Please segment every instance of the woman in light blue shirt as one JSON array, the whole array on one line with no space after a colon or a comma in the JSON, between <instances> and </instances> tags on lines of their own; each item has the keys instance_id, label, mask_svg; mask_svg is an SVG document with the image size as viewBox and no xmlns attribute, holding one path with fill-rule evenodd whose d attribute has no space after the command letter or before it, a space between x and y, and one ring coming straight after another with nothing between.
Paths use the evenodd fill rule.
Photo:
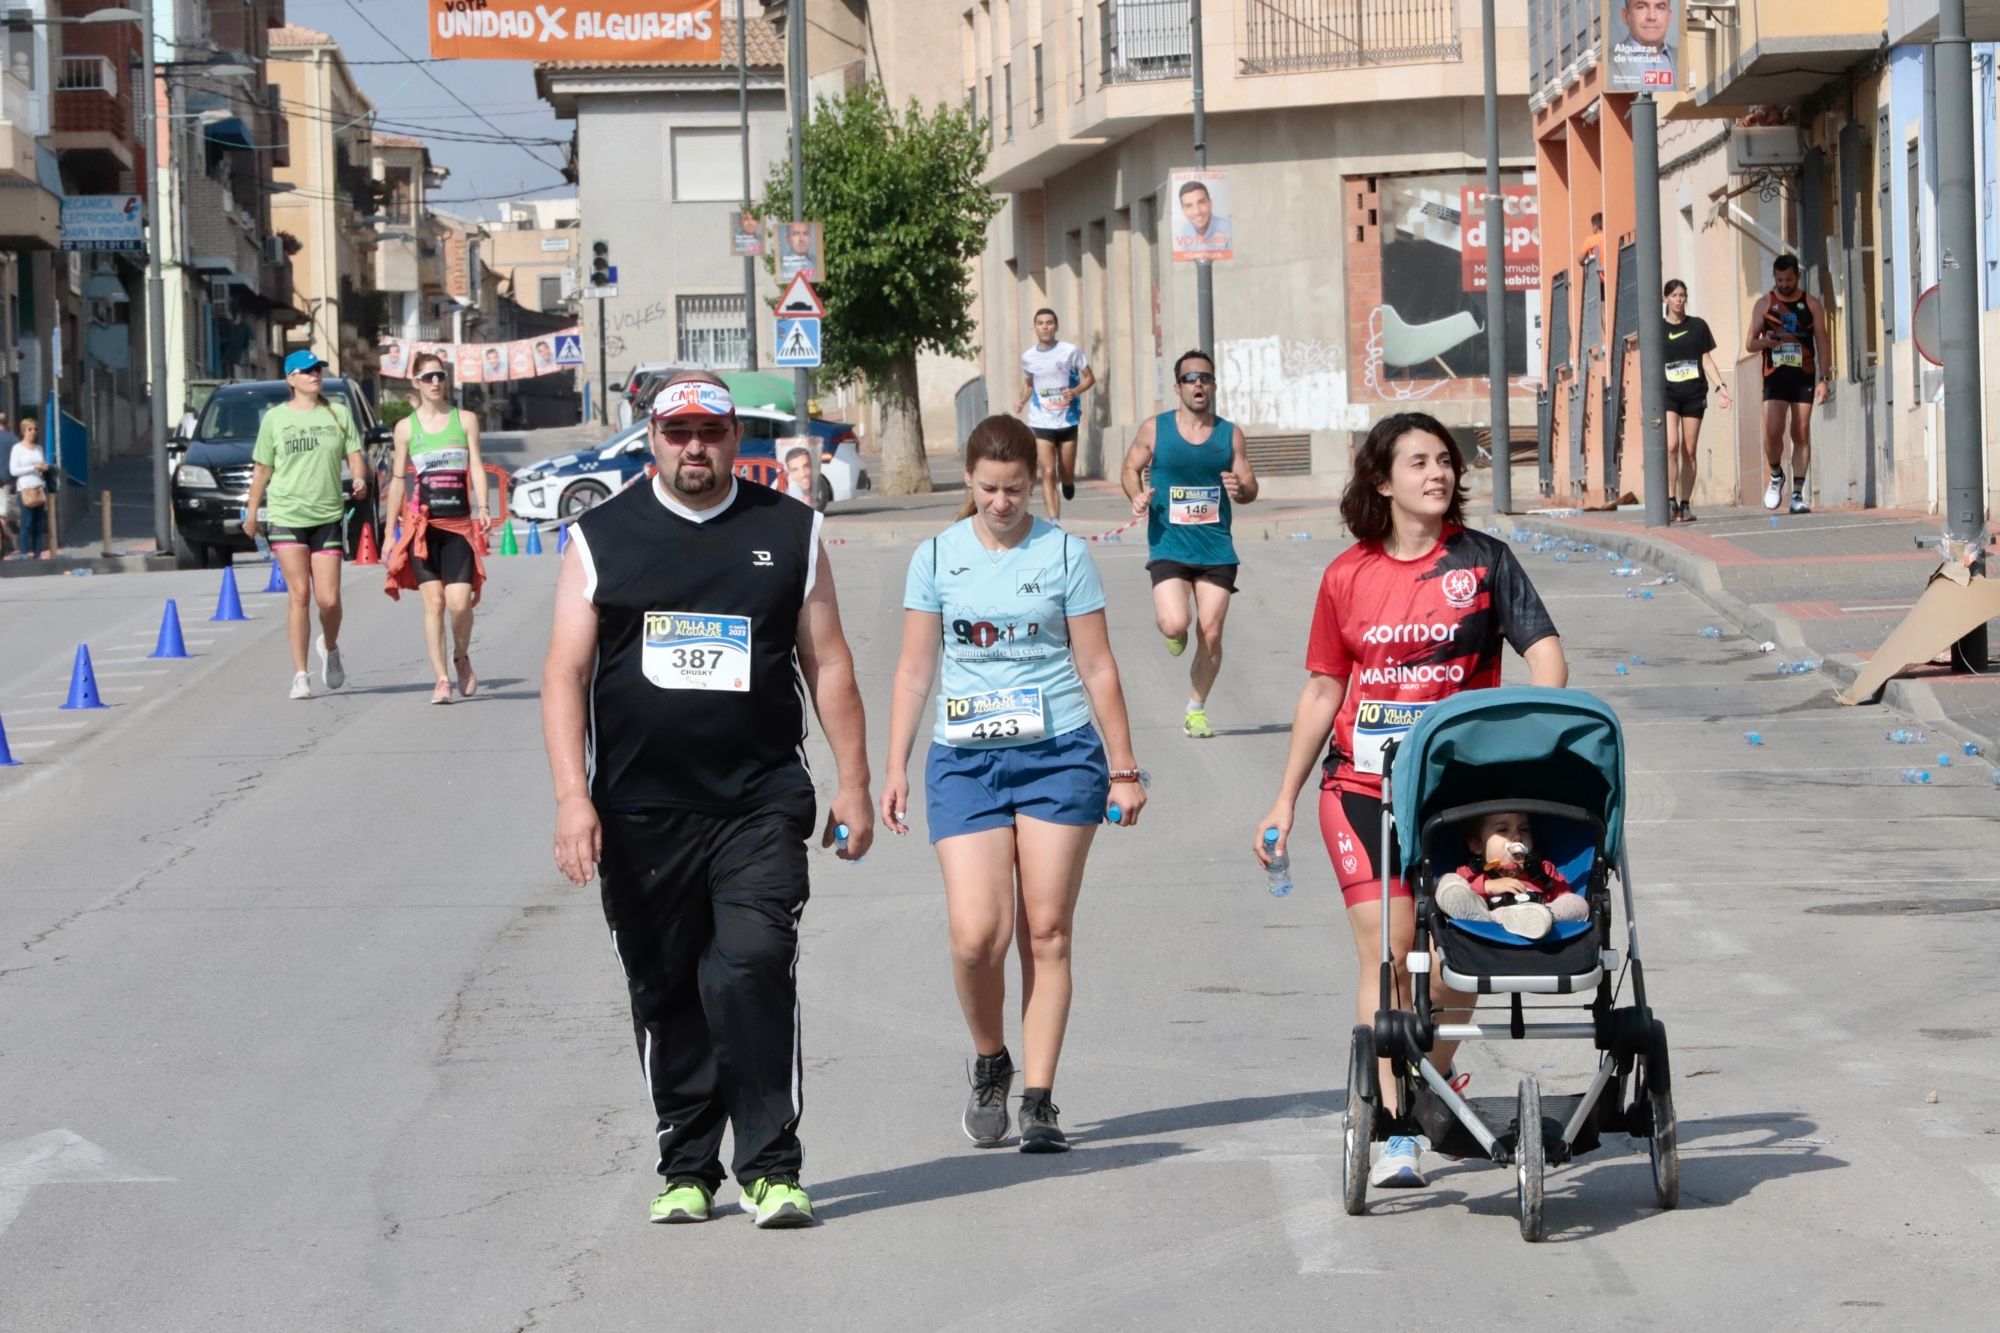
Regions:
<instances>
[{"instance_id":1,"label":"woman in light blue shirt","mask_svg":"<svg viewBox=\"0 0 2000 1333\"><path fill-rule=\"evenodd\" d=\"M1086 855L1111 802L1125 825L1135 824L1146 799L1104 614L1105 594L1086 544L1029 514L1038 445L1029 428L1011 416L991 416L975 427L966 444L968 502L957 524L917 548L906 583L904 636L892 703L888 773L880 810L885 823L898 834L907 833L908 759L943 652L942 678L925 781L926 817L944 877L955 986L975 1048L973 1088L962 1125L976 1146L997 1147L1009 1136L1008 1098L1016 1072L1004 1040L1005 963L1010 944L1018 939L1022 973L1025 1086L1020 1115L1022 1152L1058 1152L1068 1149L1050 1096L1070 1005L1070 936Z\"/></svg>"}]
</instances>

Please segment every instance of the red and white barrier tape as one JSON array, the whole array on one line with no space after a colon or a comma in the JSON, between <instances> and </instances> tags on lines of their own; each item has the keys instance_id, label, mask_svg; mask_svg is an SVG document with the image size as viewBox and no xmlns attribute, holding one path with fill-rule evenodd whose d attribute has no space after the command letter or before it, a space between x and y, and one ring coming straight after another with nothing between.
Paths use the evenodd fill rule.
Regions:
<instances>
[{"instance_id":1,"label":"red and white barrier tape","mask_svg":"<svg viewBox=\"0 0 2000 1333\"><path fill-rule=\"evenodd\" d=\"M1090 542L1100 542L1115 538L1139 524L1144 519L1136 517L1121 525L1100 534L1085 536L1080 539Z\"/></svg>"}]
</instances>

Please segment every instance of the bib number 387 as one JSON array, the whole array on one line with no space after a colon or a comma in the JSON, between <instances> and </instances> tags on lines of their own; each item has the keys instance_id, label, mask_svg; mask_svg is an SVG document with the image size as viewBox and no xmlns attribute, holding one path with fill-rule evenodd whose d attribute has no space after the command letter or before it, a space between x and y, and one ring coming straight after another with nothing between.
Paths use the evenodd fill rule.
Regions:
<instances>
[{"instance_id":1,"label":"bib number 387","mask_svg":"<svg viewBox=\"0 0 2000 1333\"><path fill-rule=\"evenodd\" d=\"M1040 740L1045 736L1042 693L1038 686L950 698L945 699L946 740L949 745L1016 744Z\"/></svg>"},{"instance_id":2,"label":"bib number 387","mask_svg":"<svg viewBox=\"0 0 2000 1333\"><path fill-rule=\"evenodd\" d=\"M647 612L645 616L641 666L645 679L661 689L749 692L751 629L749 617L677 612Z\"/></svg>"}]
</instances>

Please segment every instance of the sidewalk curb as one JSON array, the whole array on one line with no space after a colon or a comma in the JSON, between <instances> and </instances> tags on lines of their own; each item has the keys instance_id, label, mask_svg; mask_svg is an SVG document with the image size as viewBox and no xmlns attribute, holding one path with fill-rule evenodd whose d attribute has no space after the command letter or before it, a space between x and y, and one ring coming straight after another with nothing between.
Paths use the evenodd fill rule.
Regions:
<instances>
[{"instance_id":1,"label":"sidewalk curb","mask_svg":"<svg viewBox=\"0 0 2000 1333\"><path fill-rule=\"evenodd\" d=\"M838 513L831 513L823 528L823 539L830 545L913 545L934 536L956 521L955 517L938 520L854 520L844 523ZM1292 539L1294 533L1306 533L1309 540L1339 540L1347 533L1337 513L1248 522L1237 521L1231 533L1236 541L1283 541ZM1123 533L1114 544L1145 547L1145 532L1136 529ZM1070 528L1071 535L1086 541L1094 541L1101 533Z\"/></svg>"},{"instance_id":2,"label":"sidewalk curb","mask_svg":"<svg viewBox=\"0 0 2000 1333\"><path fill-rule=\"evenodd\" d=\"M168 572L177 568L174 556L144 556L84 557L58 555L51 560L19 561L10 559L0 563L0 578L27 578L64 575L77 570L85 570L92 574L110 574L144 572Z\"/></svg>"},{"instance_id":3,"label":"sidewalk curb","mask_svg":"<svg viewBox=\"0 0 2000 1333\"><path fill-rule=\"evenodd\" d=\"M1814 652L1794 619L1764 604L1746 604L1725 591L1717 564L1643 532L1631 533L1575 524L1558 517L1524 514L1486 517L1611 550L1669 572L1738 629L1760 641L1775 641L1785 648L1805 655ZM1937 728L1950 730L1981 745L1990 754L2000 749L2000 737L1989 736L1949 716L1934 690L1924 681L1895 678L1885 684L1880 702ZM1817 670L1845 689L1854 685L1864 662L1850 655L1820 657Z\"/></svg>"}]
</instances>

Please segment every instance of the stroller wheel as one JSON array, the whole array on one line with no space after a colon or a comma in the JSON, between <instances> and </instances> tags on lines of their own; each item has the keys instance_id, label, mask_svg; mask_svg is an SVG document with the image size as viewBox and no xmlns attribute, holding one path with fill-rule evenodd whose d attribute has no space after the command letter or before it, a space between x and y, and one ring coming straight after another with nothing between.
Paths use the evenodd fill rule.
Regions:
<instances>
[{"instance_id":1,"label":"stroller wheel","mask_svg":"<svg viewBox=\"0 0 2000 1333\"><path fill-rule=\"evenodd\" d=\"M1517 1133L1515 1156L1521 1235L1525 1241L1539 1242L1544 1236L1543 1206L1544 1196L1545 1148L1542 1136L1541 1104L1538 1086L1533 1076L1522 1080L1519 1090Z\"/></svg>"},{"instance_id":2,"label":"stroller wheel","mask_svg":"<svg viewBox=\"0 0 2000 1333\"><path fill-rule=\"evenodd\" d=\"M1649 1089L1647 1094L1651 1121L1650 1156L1657 1204L1663 1211L1677 1208L1680 1190L1678 1167L1676 1119L1670 1092L1665 1089Z\"/></svg>"},{"instance_id":3,"label":"stroller wheel","mask_svg":"<svg viewBox=\"0 0 2000 1333\"><path fill-rule=\"evenodd\" d=\"M1348 1216L1365 1215L1370 1161L1370 1150L1376 1119L1376 1103L1379 1099L1378 1072L1372 1028L1360 1024L1353 1031L1345 1111L1343 1119L1343 1205Z\"/></svg>"}]
</instances>

